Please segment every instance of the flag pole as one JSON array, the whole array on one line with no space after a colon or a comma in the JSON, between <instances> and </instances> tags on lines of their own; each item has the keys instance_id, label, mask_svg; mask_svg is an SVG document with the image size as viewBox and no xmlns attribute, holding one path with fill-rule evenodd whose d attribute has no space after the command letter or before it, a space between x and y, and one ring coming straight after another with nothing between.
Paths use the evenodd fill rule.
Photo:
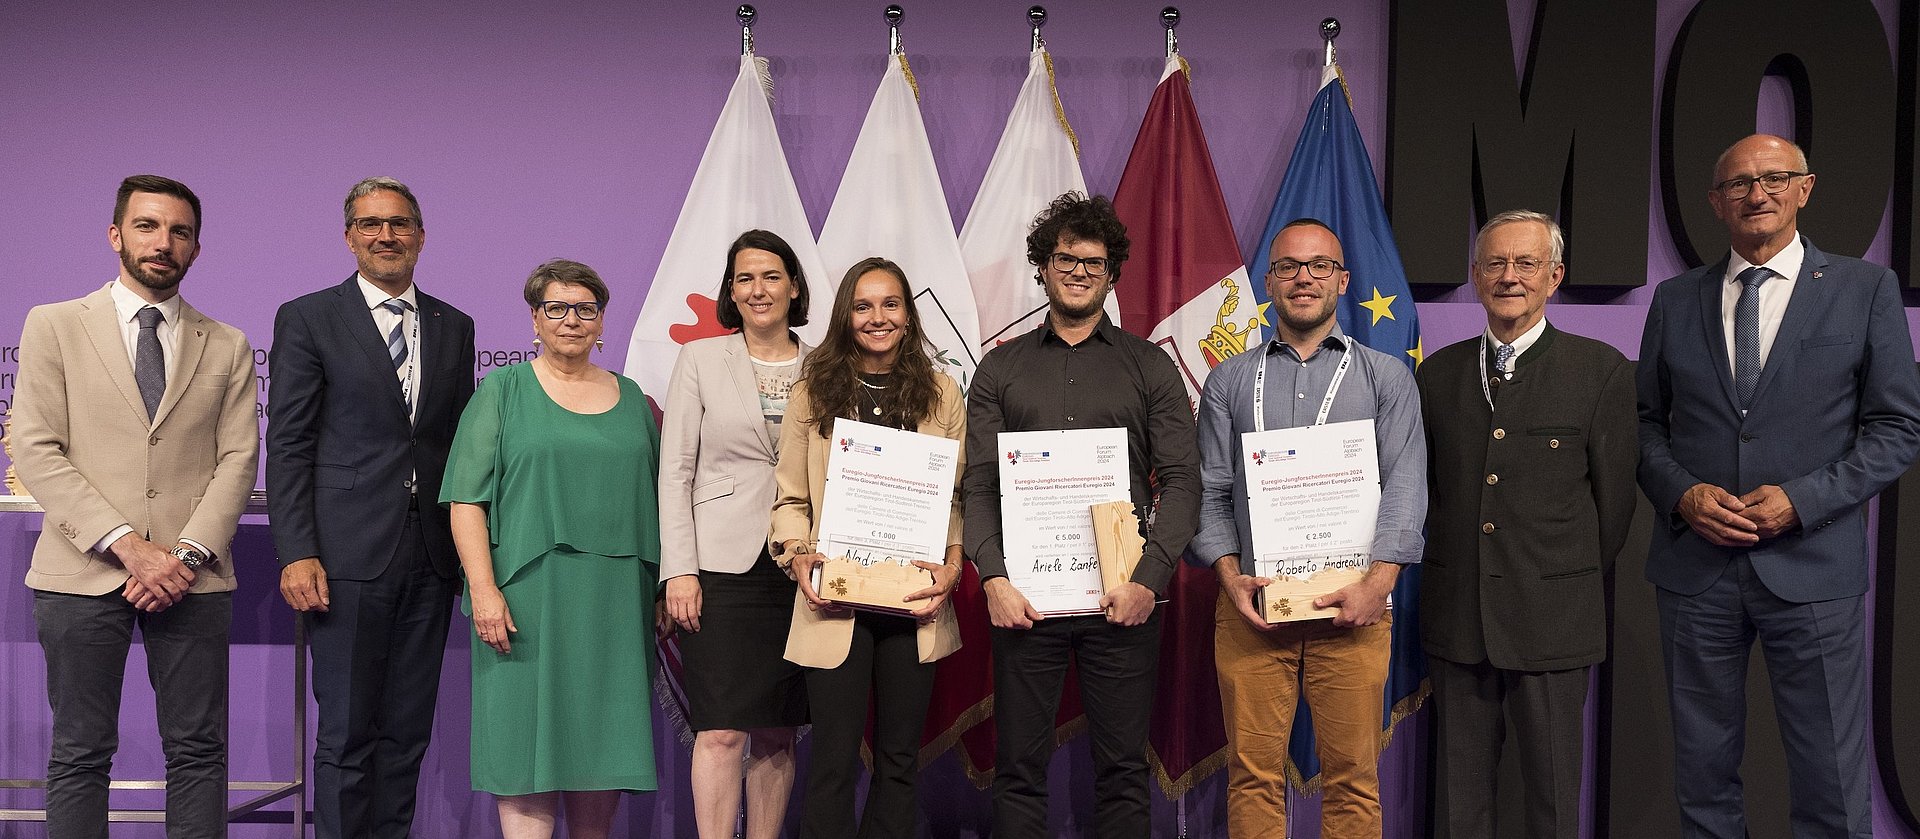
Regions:
<instances>
[{"instance_id":1,"label":"flag pole","mask_svg":"<svg viewBox=\"0 0 1920 839\"><path fill-rule=\"evenodd\" d=\"M900 36L899 27L904 15L904 10L900 5L890 4L885 8L884 15L889 27L889 43L890 55L897 56L903 54L903 49Z\"/></svg>"},{"instance_id":2,"label":"flag pole","mask_svg":"<svg viewBox=\"0 0 1920 839\"><path fill-rule=\"evenodd\" d=\"M752 33L752 26L757 14L755 7L751 5L743 4L736 9L736 17L741 27L741 55L752 55L754 51Z\"/></svg>"},{"instance_id":3,"label":"flag pole","mask_svg":"<svg viewBox=\"0 0 1920 839\"><path fill-rule=\"evenodd\" d=\"M1040 31L1047 18L1047 11L1043 6L1033 5L1027 11L1026 16L1029 22L1031 30L1030 51L1044 49L1044 42Z\"/></svg>"},{"instance_id":4,"label":"flag pole","mask_svg":"<svg viewBox=\"0 0 1920 839\"><path fill-rule=\"evenodd\" d=\"M1166 55L1170 58L1178 54L1178 44L1175 29L1179 21L1180 13L1176 7L1169 6L1162 9L1159 15L1166 32Z\"/></svg>"},{"instance_id":5,"label":"flag pole","mask_svg":"<svg viewBox=\"0 0 1920 839\"><path fill-rule=\"evenodd\" d=\"M1336 63L1334 40L1339 34L1341 30L1341 25L1337 18L1327 17L1320 24L1319 29L1325 45L1323 66L1330 67Z\"/></svg>"}]
</instances>

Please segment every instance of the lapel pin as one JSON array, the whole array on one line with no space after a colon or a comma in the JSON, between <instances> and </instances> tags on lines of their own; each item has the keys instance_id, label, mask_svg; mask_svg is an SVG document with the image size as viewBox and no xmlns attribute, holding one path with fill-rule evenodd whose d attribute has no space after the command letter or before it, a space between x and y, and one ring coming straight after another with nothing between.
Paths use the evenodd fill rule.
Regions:
<instances>
[{"instance_id":1,"label":"lapel pin","mask_svg":"<svg viewBox=\"0 0 1920 839\"><path fill-rule=\"evenodd\" d=\"M1818 271L1814 271L1811 275L1812 279L1817 279L1822 278L1823 272Z\"/></svg>"}]
</instances>

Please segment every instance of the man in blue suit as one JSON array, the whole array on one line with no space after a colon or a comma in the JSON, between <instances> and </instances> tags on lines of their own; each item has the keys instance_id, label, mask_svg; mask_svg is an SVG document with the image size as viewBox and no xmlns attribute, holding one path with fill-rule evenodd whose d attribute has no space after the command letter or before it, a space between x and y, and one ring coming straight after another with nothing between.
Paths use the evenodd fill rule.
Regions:
<instances>
[{"instance_id":1,"label":"man in blue suit","mask_svg":"<svg viewBox=\"0 0 1920 839\"><path fill-rule=\"evenodd\" d=\"M289 301L277 313L271 350L266 472L273 537L282 566L281 591L291 607L308 615L318 716L313 809L318 837L405 837L410 833L420 763L428 744L459 567L445 511L436 501L455 426L473 391L474 326L470 317L415 288L412 275L426 236L418 203L406 185L390 178L369 178L353 186L345 202L345 238L359 269L342 284Z\"/></svg>"},{"instance_id":2,"label":"man in blue suit","mask_svg":"<svg viewBox=\"0 0 1920 839\"><path fill-rule=\"evenodd\" d=\"M1707 199L1731 235L1731 254L1659 285L1649 312L1637 372L1641 445L1640 484L1661 516L1652 538L1646 574L1656 587L1674 728L1676 793L1687 836L1743 837L1746 829L1739 768L1744 744L1746 664L1755 638L1765 654L1788 758L1793 831L1800 836L1872 836L1866 735L1864 594L1867 584L1865 502L1907 470L1920 448L1920 385L1898 284L1892 270L1821 251L1797 232L1796 217L1815 185L1802 150L1782 138L1756 134L1734 144L1720 157Z\"/></svg>"}]
</instances>

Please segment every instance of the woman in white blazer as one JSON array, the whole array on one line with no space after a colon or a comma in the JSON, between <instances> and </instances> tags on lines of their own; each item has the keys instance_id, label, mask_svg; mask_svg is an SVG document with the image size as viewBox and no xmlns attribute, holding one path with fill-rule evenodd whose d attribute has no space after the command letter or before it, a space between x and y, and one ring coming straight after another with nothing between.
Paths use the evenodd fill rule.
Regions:
<instances>
[{"instance_id":1,"label":"woman in white blazer","mask_svg":"<svg viewBox=\"0 0 1920 839\"><path fill-rule=\"evenodd\" d=\"M719 323L737 332L687 343L678 357L664 407L659 495L665 608L680 637L690 727L696 734L691 770L698 834L703 839L731 839L741 800L741 766L745 755L748 839L773 839L779 835L793 780L795 728L807 721L806 695L800 669L783 658L795 585L768 556L764 537L776 490L774 471L787 402L809 348L789 330L806 322L809 294L803 270L791 247L779 235L750 229L732 243L716 301Z\"/></svg>"}]
</instances>

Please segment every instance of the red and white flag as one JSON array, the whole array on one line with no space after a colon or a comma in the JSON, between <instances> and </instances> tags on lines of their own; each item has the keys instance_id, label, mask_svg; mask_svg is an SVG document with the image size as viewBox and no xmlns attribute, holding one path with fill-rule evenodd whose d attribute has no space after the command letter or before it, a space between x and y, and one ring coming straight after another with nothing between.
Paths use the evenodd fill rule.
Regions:
<instances>
[{"instance_id":1,"label":"red and white flag","mask_svg":"<svg viewBox=\"0 0 1920 839\"><path fill-rule=\"evenodd\" d=\"M812 286L809 326L798 330L805 337L815 339L830 308L832 279L825 270L776 129L770 104L771 84L763 59L743 54L739 71L703 154L631 336L624 372L656 401L663 400L680 347L689 341L726 333L715 318L715 297L726 270L727 247L744 231L758 228L778 234L793 248Z\"/></svg>"},{"instance_id":2,"label":"red and white flag","mask_svg":"<svg viewBox=\"0 0 1920 839\"><path fill-rule=\"evenodd\" d=\"M1115 193L1114 203L1131 239L1131 254L1114 292L1126 323L1162 347L1174 359L1195 401L1210 369L1259 339L1262 314L1252 292L1220 185L1192 98L1184 60L1169 56ZM1213 572L1181 562L1164 612L1158 693L1149 743L1163 793L1175 798L1224 765L1226 744L1213 659L1213 609L1219 586Z\"/></svg>"},{"instance_id":3,"label":"red and white flag","mask_svg":"<svg viewBox=\"0 0 1920 839\"><path fill-rule=\"evenodd\" d=\"M727 332L716 319L716 295L726 271L726 251L741 232L758 228L778 234L792 247L813 287L810 325L824 320L831 304L830 285L774 125L765 59L743 54L739 71L697 168L684 203L641 310L630 341L624 372L655 401L664 404L669 380L682 344ZM691 741L685 725L686 700L681 684L682 664L674 635L659 641L663 678L655 685L664 711L683 740ZM818 325L797 330L817 333Z\"/></svg>"}]
</instances>

